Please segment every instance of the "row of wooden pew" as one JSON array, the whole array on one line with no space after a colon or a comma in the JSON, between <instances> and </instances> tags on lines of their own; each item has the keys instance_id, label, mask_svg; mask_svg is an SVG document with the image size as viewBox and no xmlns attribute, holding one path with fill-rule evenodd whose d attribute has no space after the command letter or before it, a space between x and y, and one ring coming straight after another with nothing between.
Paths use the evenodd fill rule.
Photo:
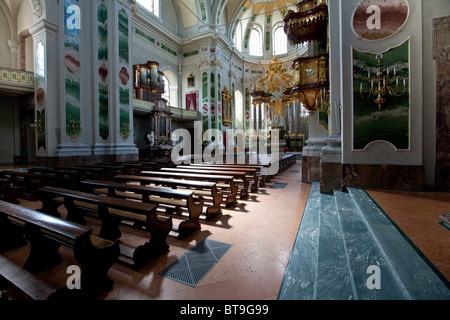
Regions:
<instances>
[{"instance_id":1,"label":"row of wooden pew","mask_svg":"<svg viewBox=\"0 0 450 320\"><path fill-rule=\"evenodd\" d=\"M2 261L1 273L4 278L22 288L32 299L61 298L74 293L66 288L55 290L37 290L30 284L39 281L32 274L61 262L57 249L61 244L73 249L75 258L83 270L81 280L83 291L74 291L84 297L94 297L111 287L113 282L108 276L108 271L115 262L120 261L137 269L168 250L167 237L171 231L177 232L180 239L201 228L200 216L209 221L221 213L223 208L228 208L265 186L272 177L263 175L263 169L271 163L259 163L255 165L223 164L202 164L156 169L147 163L103 164L90 167L52 168L35 168L26 172L8 171L0 172L0 184L4 201L0 201L0 253L30 243L31 251L24 268L19 268L9 261ZM131 223L134 227L149 230L149 240L134 248L128 247L120 242L121 234L119 226L124 221ZM17 197L23 196L40 200L43 206L37 211L26 209L15 204ZM97 217L101 222L100 232L95 236L86 223L85 215ZM280 159L280 173L295 163L294 155L286 155ZM58 209L62 204L67 210L66 220L61 219ZM34 279L24 284L23 276L13 276L23 269L27 279ZM173 217L183 221L175 226ZM120 170L112 172L107 170Z\"/></svg>"}]
</instances>

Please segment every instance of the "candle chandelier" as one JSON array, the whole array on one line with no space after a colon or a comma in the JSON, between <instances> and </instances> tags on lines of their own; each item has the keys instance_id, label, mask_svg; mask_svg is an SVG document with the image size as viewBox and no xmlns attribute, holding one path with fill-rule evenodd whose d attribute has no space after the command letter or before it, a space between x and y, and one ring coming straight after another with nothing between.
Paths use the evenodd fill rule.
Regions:
<instances>
[{"instance_id":1,"label":"candle chandelier","mask_svg":"<svg viewBox=\"0 0 450 320\"><path fill-rule=\"evenodd\" d=\"M377 72L375 78L373 78L370 71L368 73L368 80L370 87L369 94L366 96L364 96L363 89L363 82L360 83L360 94L363 99L375 98L374 102L378 105L379 110L381 111L382 105L386 103L386 97L390 95L391 96L396 96L398 97L404 95L407 91L407 84L406 79L403 79L403 84L401 89L399 83L401 80L397 74L395 66L393 70L386 69L386 72L383 72L382 62L383 54L379 54L375 57L378 61L378 67Z\"/></svg>"},{"instance_id":2,"label":"candle chandelier","mask_svg":"<svg viewBox=\"0 0 450 320\"><path fill-rule=\"evenodd\" d=\"M293 77L282 70L282 62L275 56L268 66L268 72L264 77L256 82L255 89L251 93L253 100L253 105L257 106L266 103L272 110L272 118L274 118L276 114L284 118L285 117L284 106L285 104L290 102L291 98L290 92L292 85Z\"/></svg>"}]
</instances>

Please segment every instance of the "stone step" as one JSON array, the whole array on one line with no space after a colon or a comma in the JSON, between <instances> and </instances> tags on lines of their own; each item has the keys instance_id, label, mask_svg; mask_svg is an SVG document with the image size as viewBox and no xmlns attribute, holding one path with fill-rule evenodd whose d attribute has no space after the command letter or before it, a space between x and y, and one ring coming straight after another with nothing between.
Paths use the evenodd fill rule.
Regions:
<instances>
[{"instance_id":1,"label":"stone step","mask_svg":"<svg viewBox=\"0 0 450 320\"><path fill-rule=\"evenodd\" d=\"M429 300L450 299L450 289L431 267L429 261L423 258L425 256L413 246L411 241L403 234L399 230L396 226L371 198L366 192L360 189L355 189L349 188L349 193L362 216L366 225L369 229L372 236L383 251L383 254L389 263L393 273L394 273L406 299L419 300Z\"/></svg>"},{"instance_id":2,"label":"stone step","mask_svg":"<svg viewBox=\"0 0 450 320\"><path fill-rule=\"evenodd\" d=\"M320 184L314 183L311 188L307 203L303 215L298 232L285 273L279 293L278 300L313 300L315 296L318 254L319 228L320 192Z\"/></svg>"},{"instance_id":3,"label":"stone step","mask_svg":"<svg viewBox=\"0 0 450 320\"><path fill-rule=\"evenodd\" d=\"M347 259L348 267L351 271L352 284L355 300L404 300L405 298L393 274L388 261L371 233L350 194L337 191L335 191L334 195L339 214L340 224L342 229ZM377 279L370 276L375 276L373 269L375 265L380 275L379 280L380 288L372 287L377 285Z\"/></svg>"},{"instance_id":4,"label":"stone step","mask_svg":"<svg viewBox=\"0 0 450 320\"><path fill-rule=\"evenodd\" d=\"M448 284L443 281L423 257L410 243L365 191L358 189L349 189L348 193L337 191L332 195L320 194L320 184L313 182L296 239L281 286L278 300L417 300L450 299Z\"/></svg>"},{"instance_id":5,"label":"stone step","mask_svg":"<svg viewBox=\"0 0 450 320\"><path fill-rule=\"evenodd\" d=\"M322 194L320 202L320 229L318 260L317 280L315 300L352 300L356 298L352 285L352 276L348 264L347 254L345 248L343 233L341 227L337 207L334 196L330 195Z\"/></svg>"}]
</instances>

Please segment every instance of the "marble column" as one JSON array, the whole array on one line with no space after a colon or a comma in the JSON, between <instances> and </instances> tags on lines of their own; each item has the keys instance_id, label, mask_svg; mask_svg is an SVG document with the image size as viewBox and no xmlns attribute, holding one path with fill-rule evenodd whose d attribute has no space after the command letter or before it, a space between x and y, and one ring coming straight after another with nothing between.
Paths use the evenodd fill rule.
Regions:
<instances>
[{"instance_id":1,"label":"marble column","mask_svg":"<svg viewBox=\"0 0 450 320\"><path fill-rule=\"evenodd\" d=\"M133 117L131 66L132 50L132 17L133 1L100 1L60 0L55 6L58 18L55 24L44 19L38 20L29 30L33 38L35 57L36 93L36 119L41 126L43 134L37 134L37 162L44 165L69 165L106 161L118 161L138 158L138 149L134 146L132 117Z\"/></svg>"},{"instance_id":2,"label":"marble column","mask_svg":"<svg viewBox=\"0 0 450 320\"><path fill-rule=\"evenodd\" d=\"M450 67L448 57L448 49L450 46L450 40L449 36L450 30L450 16L434 19L434 54L437 66L436 97L436 158L435 185L437 190L450 190L450 90L449 86L450 78Z\"/></svg>"},{"instance_id":3,"label":"marble column","mask_svg":"<svg viewBox=\"0 0 450 320\"><path fill-rule=\"evenodd\" d=\"M58 71L58 64L61 60L58 48L58 33L60 29L58 25L42 19L29 28L30 33L33 38L33 48L35 60L35 118L37 127L35 144L36 146L36 162L46 164L48 160L55 156L55 152L60 142L60 117L57 116L60 112L60 95L59 91L62 86Z\"/></svg>"},{"instance_id":4,"label":"marble column","mask_svg":"<svg viewBox=\"0 0 450 320\"><path fill-rule=\"evenodd\" d=\"M329 5L330 43L329 49L330 77L330 99L329 122L329 132L328 136L325 140L326 145L321 149L321 167L320 180L321 184L320 188L322 193L331 193L336 189L342 189L343 178L342 151L341 124L341 95L340 89L341 73L341 61L340 44L339 25L340 21L339 10L339 3L336 1L329 1Z\"/></svg>"}]
</instances>

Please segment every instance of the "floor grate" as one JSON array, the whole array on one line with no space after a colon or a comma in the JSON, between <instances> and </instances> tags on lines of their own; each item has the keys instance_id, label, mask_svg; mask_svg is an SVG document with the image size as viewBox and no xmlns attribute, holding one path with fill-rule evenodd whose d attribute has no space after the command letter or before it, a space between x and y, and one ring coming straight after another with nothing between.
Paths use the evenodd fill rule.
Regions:
<instances>
[{"instance_id":1,"label":"floor grate","mask_svg":"<svg viewBox=\"0 0 450 320\"><path fill-rule=\"evenodd\" d=\"M233 246L230 244L224 243L208 239L205 239L190 250L163 271L158 274L160 275L172 279L191 286L196 287L200 282L213 268L228 251Z\"/></svg>"},{"instance_id":2,"label":"floor grate","mask_svg":"<svg viewBox=\"0 0 450 320\"><path fill-rule=\"evenodd\" d=\"M288 183L275 183L269 188L279 189L283 189L287 187L288 185Z\"/></svg>"}]
</instances>

